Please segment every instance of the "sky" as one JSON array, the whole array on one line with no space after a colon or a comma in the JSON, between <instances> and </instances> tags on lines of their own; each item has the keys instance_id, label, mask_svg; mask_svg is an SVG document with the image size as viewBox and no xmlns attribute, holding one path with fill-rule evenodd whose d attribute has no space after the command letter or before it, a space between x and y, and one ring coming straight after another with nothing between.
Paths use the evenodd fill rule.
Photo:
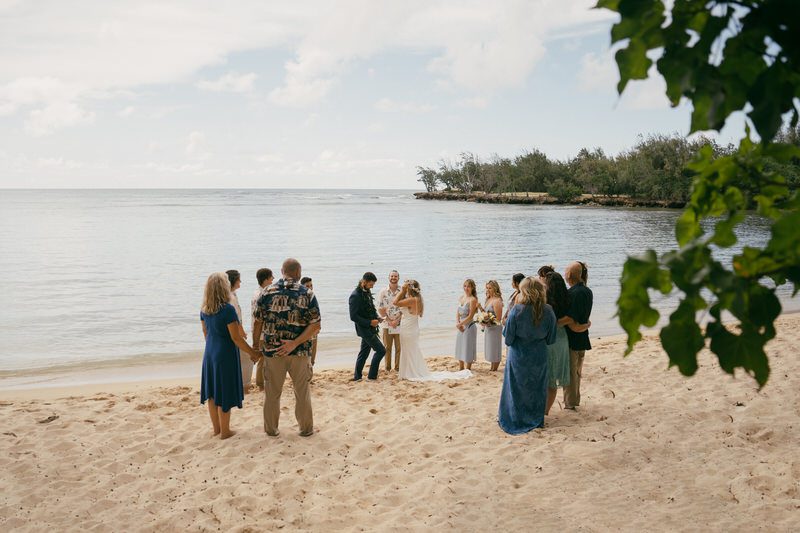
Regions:
<instances>
[{"instance_id":1,"label":"sky","mask_svg":"<svg viewBox=\"0 0 800 533\"><path fill-rule=\"evenodd\" d=\"M685 105L670 109L660 78L632 83L621 97L616 92L618 77L609 35L615 15L592 9L595 0L393 1L254 1L0 0L0 188L379 188L420 189L415 170L469 151L485 159L495 154L508 158L536 148L559 160L573 156L582 148L601 148L612 156L636 144L639 134L688 134L690 109ZM734 142L743 134L743 119L735 116L717 138L721 143Z\"/></svg>"}]
</instances>

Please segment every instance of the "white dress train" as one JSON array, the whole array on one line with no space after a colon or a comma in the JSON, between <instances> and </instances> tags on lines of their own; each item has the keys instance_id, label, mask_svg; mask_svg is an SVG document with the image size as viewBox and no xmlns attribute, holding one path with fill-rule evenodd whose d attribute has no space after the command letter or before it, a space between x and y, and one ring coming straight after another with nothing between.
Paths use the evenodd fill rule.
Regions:
<instances>
[{"instance_id":1,"label":"white dress train","mask_svg":"<svg viewBox=\"0 0 800 533\"><path fill-rule=\"evenodd\" d=\"M470 378L472 374L470 370L464 370L455 372L445 371L439 371L431 372L428 368L419 345L419 321L417 316L409 312L408 308L401 308L402 315L399 334L400 338L401 353L399 369L399 378L412 381L439 381Z\"/></svg>"}]
</instances>

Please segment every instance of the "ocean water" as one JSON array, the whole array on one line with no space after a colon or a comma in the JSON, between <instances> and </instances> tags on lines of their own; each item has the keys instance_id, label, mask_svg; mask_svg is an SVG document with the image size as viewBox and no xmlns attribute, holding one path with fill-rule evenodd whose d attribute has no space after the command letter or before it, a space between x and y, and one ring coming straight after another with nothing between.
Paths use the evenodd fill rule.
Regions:
<instances>
[{"instance_id":1,"label":"ocean water","mask_svg":"<svg viewBox=\"0 0 800 533\"><path fill-rule=\"evenodd\" d=\"M0 291L6 302L0 309L0 379L62 373L70 369L122 368L168 361L187 363L192 372L199 372L198 360L204 345L198 316L204 283L209 273L234 268L242 272L243 284L238 293L249 331L249 301L256 288L255 271L266 266L278 273L283 259L290 256L300 259L304 274L312 277L323 317L319 360L322 365L350 364L357 342L347 315L347 298L365 270L376 272L381 289L391 268L420 282L425 299L423 348L430 354L452 352L454 318L463 280L469 276L477 281L481 298L486 280L498 279L505 299L510 293L510 278L516 271L532 275L542 264L553 264L560 272L574 258L588 262L594 298L592 337L622 332L613 316L624 256L652 247L662 252L673 247L673 224L679 212L671 210L548 206L515 206L415 200L410 190L4 190L0 204ZM752 216L740 231L741 244L762 244L768 236L768 225ZM797 309L800 303L781 290L785 308Z\"/></svg>"}]
</instances>

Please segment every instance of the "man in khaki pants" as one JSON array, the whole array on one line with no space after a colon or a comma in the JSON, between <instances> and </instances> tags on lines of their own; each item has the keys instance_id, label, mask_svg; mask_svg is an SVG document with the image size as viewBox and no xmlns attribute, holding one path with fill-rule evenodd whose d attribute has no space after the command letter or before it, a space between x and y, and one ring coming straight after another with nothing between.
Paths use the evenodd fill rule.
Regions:
<instances>
[{"instance_id":1,"label":"man in khaki pants","mask_svg":"<svg viewBox=\"0 0 800 533\"><path fill-rule=\"evenodd\" d=\"M400 309L393 305L394 299L400 291L399 283L399 274L395 269L389 273L389 283L388 287L380 291L378 299L378 314L387 320L381 322L380 326L383 331L383 343L386 349L385 364L386 371L392 370L392 348L394 347L395 358L394 359L394 368L397 372L399 368L399 362L401 354L401 348L399 336L399 329L401 317Z\"/></svg>"},{"instance_id":2,"label":"man in khaki pants","mask_svg":"<svg viewBox=\"0 0 800 533\"><path fill-rule=\"evenodd\" d=\"M295 413L301 436L313 435L313 417L309 387L311 376L311 340L320 330L321 321L318 303L313 293L299 283L302 274L300 262L290 257L284 261L281 271L282 279L265 289L256 306L254 330L255 348L260 350L264 358L265 395L263 408L265 433L277 437L280 412L280 399L287 371L292 379L296 402Z\"/></svg>"}]
</instances>

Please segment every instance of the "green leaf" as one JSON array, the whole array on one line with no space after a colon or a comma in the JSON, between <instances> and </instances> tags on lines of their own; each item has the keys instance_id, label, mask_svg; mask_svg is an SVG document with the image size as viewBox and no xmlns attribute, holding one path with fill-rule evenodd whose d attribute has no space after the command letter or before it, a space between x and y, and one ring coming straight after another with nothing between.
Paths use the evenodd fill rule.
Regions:
<instances>
[{"instance_id":1,"label":"green leaf","mask_svg":"<svg viewBox=\"0 0 800 533\"><path fill-rule=\"evenodd\" d=\"M618 51L615 56L619 68L620 76L620 80L617 88L619 94L622 94L627 84L631 80L639 80L646 79L648 70L653 63L646 55L647 50L645 46L638 41L631 41L627 47Z\"/></svg>"},{"instance_id":2,"label":"green leaf","mask_svg":"<svg viewBox=\"0 0 800 533\"><path fill-rule=\"evenodd\" d=\"M793 159L800 158L800 147L791 144L775 143L771 143L763 148L763 155L774 159L778 161L787 162L791 162Z\"/></svg>"},{"instance_id":3,"label":"green leaf","mask_svg":"<svg viewBox=\"0 0 800 533\"><path fill-rule=\"evenodd\" d=\"M690 131L720 130L733 112L748 112L744 135L735 152L707 144L684 171L675 172L676 161L644 142L638 149L646 156L639 160L626 154L620 157L631 162L629 174L634 180L645 173L686 183L693 180L687 206L676 222L675 233L679 249L659 257L652 250L640 257L629 257L623 268L618 309L619 321L628 334L627 354L641 337L639 327L655 324L660 314L651 306L649 291L659 290L666 294L676 286L684 295L660 337L673 363L687 376L697 369L696 354L704 342L694 312L707 308L714 320L707 325L706 336L726 373L742 367L763 386L770 373L764 345L775 336L774 322L782 307L773 289L762 284L767 277L777 284L792 283L796 295L800 277L800 132L794 130L800 111L796 103L800 95L800 2L792 0L732 1L683 0L670 3L669 16L660 0L599 0L596 6L618 12L621 20L611 28L612 42L628 41L615 55L620 72L619 93L624 90L630 80L647 78L651 64L648 53L662 53L656 67L666 83L666 94L673 106L686 97L692 104ZM727 266L712 258L711 246L728 247L737 243L735 229L753 205L772 227L768 243L744 247ZM771 143L788 112L791 116L790 143ZM727 329L720 322L728 312L739 319L738 335ZM712 235L704 237L705 222L715 217ZM761 138L757 144L751 140L751 125Z\"/></svg>"},{"instance_id":4,"label":"green leaf","mask_svg":"<svg viewBox=\"0 0 800 533\"><path fill-rule=\"evenodd\" d=\"M618 11L619 0L599 0L594 8L597 9L608 9L612 11Z\"/></svg>"},{"instance_id":5,"label":"green leaf","mask_svg":"<svg viewBox=\"0 0 800 533\"><path fill-rule=\"evenodd\" d=\"M774 223L771 229L771 238L765 250L766 252L781 256L784 255L791 260L797 261L800 256L800 210L787 213L781 218Z\"/></svg>"},{"instance_id":6,"label":"green leaf","mask_svg":"<svg viewBox=\"0 0 800 533\"><path fill-rule=\"evenodd\" d=\"M629 257L623 266L620 295L617 301L618 313L620 324L628 335L626 354L630 353L634 346L642 337L639 331L641 326L651 327L656 324L660 315L657 311L650 306L649 287L658 290L665 294L669 293L672 287L668 271L661 268L656 253L652 250L648 250L642 257Z\"/></svg>"},{"instance_id":7,"label":"green leaf","mask_svg":"<svg viewBox=\"0 0 800 533\"><path fill-rule=\"evenodd\" d=\"M693 110L691 115L690 132L702 131L712 129L711 125L713 121L712 96L706 91L696 92L692 98L693 106Z\"/></svg>"},{"instance_id":8,"label":"green leaf","mask_svg":"<svg viewBox=\"0 0 800 533\"><path fill-rule=\"evenodd\" d=\"M712 323L707 326L707 335L711 338L710 349L717 355L721 368L729 374L734 374L736 368L741 367L756 379L761 387L766 383L770 372L769 362L763 348L765 340L754 331L746 331L739 335L733 334L717 323Z\"/></svg>"},{"instance_id":9,"label":"green leaf","mask_svg":"<svg viewBox=\"0 0 800 533\"><path fill-rule=\"evenodd\" d=\"M791 76L798 77L797 71L789 73L781 62L774 62L770 67L760 74L748 93L748 99L754 108L748 114L762 140L762 144L772 140L782 124L782 114L793 109L794 88L800 84L796 79L793 84L788 78Z\"/></svg>"},{"instance_id":10,"label":"green leaf","mask_svg":"<svg viewBox=\"0 0 800 533\"><path fill-rule=\"evenodd\" d=\"M702 235L703 231L695 212L690 209L685 209L677 221L675 226L676 234L677 243L682 246L694 239Z\"/></svg>"},{"instance_id":11,"label":"green leaf","mask_svg":"<svg viewBox=\"0 0 800 533\"><path fill-rule=\"evenodd\" d=\"M695 320L695 308L690 302L683 300L677 310L671 314L669 324L661 330L660 336L661 342L670 359L670 366L677 365L682 374L688 376L694 375L697 369L697 354L704 346L704 338L700 329Z\"/></svg>"},{"instance_id":12,"label":"green leaf","mask_svg":"<svg viewBox=\"0 0 800 533\"><path fill-rule=\"evenodd\" d=\"M764 286L757 283L752 283L750 291L750 306L749 321L755 326L759 328L765 328L762 334L770 339L774 337L774 331L773 324L781 312L782 307L773 289Z\"/></svg>"},{"instance_id":13,"label":"green leaf","mask_svg":"<svg viewBox=\"0 0 800 533\"><path fill-rule=\"evenodd\" d=\"M691 67L694 63L694 54L686 52L686 49L682 48L675 50L667 48L662 56L657 62L657 68L666 81L667 89L666 93L673 107L679 105L682 96L686 95L690 90L693 84L692 71Z\"/></svg>"},{"instance_id":14,"label":"green leaf","mask_svg":"<svg viewBox=\"0 0 800 533\"><path fill-rule=\"evenodd\" d=\"M691 18L686 21L686 28L687 28L696 32L701 32L705 27L710 18L710 14L706 11L699 11L692 14Z\"/></svg>"},{"instance_id":15,"label":"green leaf","mask_svg":"<svg viewBox=\"0 0 800 533\"><path fill-rule=\"evenodd\" d=\"M737 238L734 232L735 228L744 218L744 214L740 212L733 212L729 218L720 220L715 226L715 229L713 237L713 242L721 247L729 247L735 245L737 241Z\"/></svg>"}]
</instances>

